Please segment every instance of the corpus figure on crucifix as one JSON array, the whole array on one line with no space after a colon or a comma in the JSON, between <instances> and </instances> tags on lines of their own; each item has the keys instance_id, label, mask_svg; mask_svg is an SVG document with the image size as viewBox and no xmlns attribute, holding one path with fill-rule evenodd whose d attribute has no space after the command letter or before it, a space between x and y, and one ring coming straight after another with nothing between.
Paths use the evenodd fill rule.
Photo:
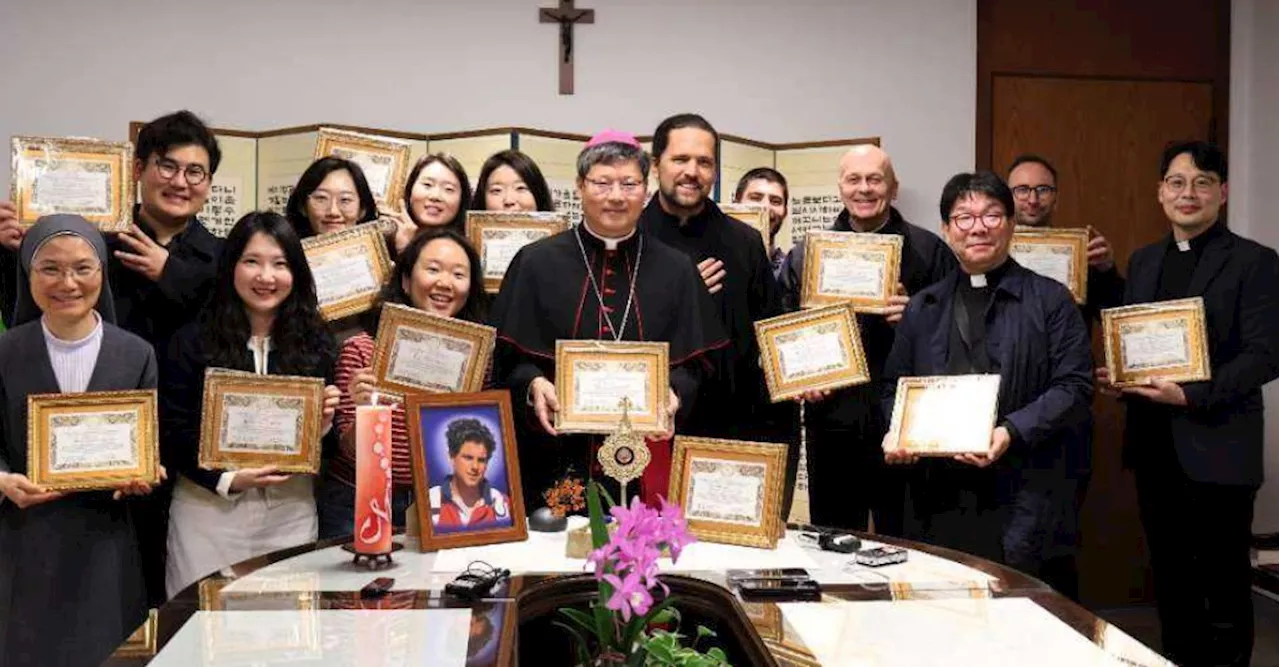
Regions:
<instances>
[{"instance_id":1,"label":"corpus figure on crucifix","mask_svg":"<svg viewBox=\"0 0 1280 667\"><path fill-rule=\"evenodd\" d=\"M539 19L541 23L558 23L560 27L560 38L561 52L559 74L559 94L573 94L573 28L575 24L587 24L594 23L594 9L575 9L573 0L560 0L557 8L539 8Z\"/></svg>"}]
</instances>

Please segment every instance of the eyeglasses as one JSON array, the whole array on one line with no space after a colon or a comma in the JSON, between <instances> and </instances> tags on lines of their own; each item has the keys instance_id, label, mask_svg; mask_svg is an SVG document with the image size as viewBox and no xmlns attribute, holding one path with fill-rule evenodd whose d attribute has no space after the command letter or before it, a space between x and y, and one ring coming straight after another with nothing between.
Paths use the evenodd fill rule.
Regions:
<instances>
[{"instance_id":1,"label":"eyeglasses","mask_svg":"<svg viewBox=\"0 0 1280 667\"><path fill-rule=\"evenodd\" d=\"M627 196L631 196L637 194L645 187L645 183L634 181L618 181L586 179L585 182L592 193L598 195L606 195L612 192L615 186L618 186L623 194Z\"/></svg>"},{"instance_id":2,"label":"eyeglasses","mask_svg":"<svg viewBox=\"0 0 1280 667\"><path fill-rule=\"evenodd\" d=\"M970 214L961 214L950 217L950 221L961 231L968 231L973 228L977 220L981 220L984 226L988 229L996 228L1002 224L1006 218L1006 214L999 212L990 212L977 216Z\"/></svg>"},{"instance_id":3,"label":"eyeglasses","mask_svg":"<svg viewBox=\"0 0 1280 667\"><path fill-rule=\"evenodd\" d=\"M1212 189L1219 185L1219 181L1215 178L1204 176L1200 176L1191 180L1190 184L1193 190L1197 194L1206 194L1212 191ZM1174 193L1180 193L1187 188L1188 182L1183 176L1169 176L1162 181L1167 189Z\"/></svg>"},{"instance_id":4,"label":"eyeglasses","mask_svg":"<svg viewBox=\"0 0 1280 667\"><path fill-rule=\"evenodd\" d=\"M190 185L198 185L202 183L209 177L209 173L203 166L196 164L188 164L184 166L168 158L156 158L155 163L158 172L163 179L172 180L181 171L184 175L186 182Z\"/></svg>"},{"instance_id":5,"label":"eyeglasses","mask_svg":"<svg viewBox=\"0 0 1280 667\"><path fill-rule=\"evenodd\" d=\"M63 267L52 263L35 268L35 273L44 280L51 282L59 281L69 276L76 280L81 281L89 279L101 270L101 264L84 264L71 267Z\"/></svg>"},{"instance_id":6,"label":"eyeglasses","mask_svg":"<svg viewBox=\"0 0 1280 667\"><path fill-rule=\"evenodd\" d=\"M1049 196L1056 193L1056 187L1048 185L1042 185L1034 187L1023 185L1012 188L1012 192L1015 198L1019 200L1023 200L1028 199L1033 192L1041 199L1047 198Z\"/></svg>"},{"instance_id":7,"label":"eyeglasses","mask_svg":"<svg viewBox=\"0 0 1280 667\"><path fill-rule=\"evenodd\" d=\"M340 210L348 211L353 210L358 207L359 201L356 196L348 194L342 194L335 198L329 194L324 192L314 192L307 197L310 204L323 211L329 210L332 204L336 201Z\"/></svg>"}]
</instances>

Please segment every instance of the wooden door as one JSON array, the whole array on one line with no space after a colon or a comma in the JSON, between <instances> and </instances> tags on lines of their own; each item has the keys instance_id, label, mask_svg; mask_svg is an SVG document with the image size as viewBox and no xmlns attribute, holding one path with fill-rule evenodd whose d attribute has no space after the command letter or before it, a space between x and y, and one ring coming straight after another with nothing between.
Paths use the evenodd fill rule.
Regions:
<instances>
[{"instance_id":1,"label":"wooden door","mask_svg":"<svg viewBox=\"0 0 1280 667\"><path fill-rule=\"evenodd\" d=\"M1017 154L1027 152L1042 155L1058 168L1059 203L1054 226L1077 227L1092 225L1111 241L1122 274L1132 251L1167 234L1168 225L1156 200L1161 150L1172 140L1211 138L1214 113L1213 85L1206 82L1146 81L1012 75L995 75L992 88L992 167L1002 173ZM1095 431L1092 479L1082 518L1081 600L1092 607L1120 605L1151 597L1131 472L1122 470L1120 458L1122 412L1114 400L1100 396L1095 401ZM1102 360L1100 337L1095 326L1095 359Z\"/></svg>"}]
</instances>

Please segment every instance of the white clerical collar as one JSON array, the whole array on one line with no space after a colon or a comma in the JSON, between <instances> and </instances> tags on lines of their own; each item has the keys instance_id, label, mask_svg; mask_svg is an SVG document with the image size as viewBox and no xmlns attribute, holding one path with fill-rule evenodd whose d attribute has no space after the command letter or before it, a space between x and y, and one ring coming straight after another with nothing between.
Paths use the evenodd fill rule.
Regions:
<instances>
[{"instance_id":1,"label":"white clerical collar","mask_svg":"<svg viewBox=\"0 0 1280 667\"><path fill-rule=\"evenodd\" d=\"M985 288L988 284L986 273L980 273L978 274L969 274L968 276L971 287L978 288Z\"/></svg>"},{"instance_id":2,"label":"white clerical collar","mask_svg":"<svg viewBox=\"0 0 1280 667\"><path fill-rule=\"evenodd\" d=\"M1191 244L1189 240L1176 240L1176 246L1180 252L1188 252L1191 248Z\"/></svg>"},{"instance_id":3,"label":"white clerical collar","mask_svg":"<svg viewBox=\"0 0 1280 667\"><path fill-rule=\"evenodd\" d=\"M583 229L593 237L602 242L607 250L616 250L618 245L635 235L637 229L633 228L626 236L619 238L607 238L595 233L585 221L582 224Z\"/></svg>"}]
</instances>

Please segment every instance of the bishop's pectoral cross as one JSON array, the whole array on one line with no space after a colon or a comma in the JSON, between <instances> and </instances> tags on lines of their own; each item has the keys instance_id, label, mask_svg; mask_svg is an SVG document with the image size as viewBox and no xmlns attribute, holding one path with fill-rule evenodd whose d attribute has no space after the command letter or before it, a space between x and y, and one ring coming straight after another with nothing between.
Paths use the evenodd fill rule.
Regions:
<instances>
[{"instance_id":1,"label":"bishop's pectoral cross","mask_svg":"<svg viewBox=\"0 0 1280 667\"><path fill-rule=\"evenodd\" d=\"M594 9L575 9L574 4L575 0L559 0L557 8L539 8L539 18L541 23L556 23L560 25L559 93L567 95L574 93L573 68L573 28L575 24L594 24Z\"/></svg>"}]
</instances>

